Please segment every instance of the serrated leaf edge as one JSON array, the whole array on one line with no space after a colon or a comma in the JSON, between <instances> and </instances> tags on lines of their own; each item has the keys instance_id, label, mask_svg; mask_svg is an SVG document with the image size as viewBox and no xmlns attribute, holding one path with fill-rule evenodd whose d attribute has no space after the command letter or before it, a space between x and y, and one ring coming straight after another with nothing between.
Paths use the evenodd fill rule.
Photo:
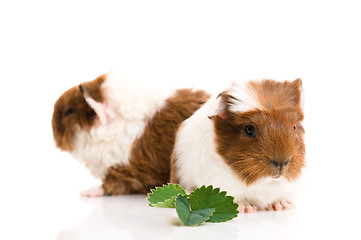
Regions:
<instances>
[{"instance_id":1,"label":"serrated leaf edge","mask_svg":"<svg viewBox=\"0 0 361 240\"><path fill-rule=\"evenodd\" d=\"M149 195L147 196L154 194L154 191L161 189L173 187L178 187L183 190L185 191L179 184L175 184L169 183L167 184L163 184L162 187L157 186L153 189L150 189L151 192L147 194Z\"/></svg>"},{"instance_id":2,"label":"serrated leaf edge","mask_svg":"<svg viewBox=\"0 0 361 240\"><path fill-rule=\"evenodd\" d=\"M222 222L226 222L231 220L237 217L239 212L238 209L237 211L239 205L235 202L234 201L235 198L233 196L229 196L227 195L227 191L220 191L220 188L213 188L213 185L206 186L204 185L200 187L193 190L191 194L189 194L190 199L194 193L198 191L208 191L217 195L222 195L222 198L224 198L228 200L228 201L232 201L235 209L234 210L231 214L230 212L229 215L231 215L235 214L235 216L229 219L221 221L209 221L215 212L213 212L213 213L208 220L205 221L207 222L218 223ZM215 206L214 208L216 209ZM217 215L219 214L218 212Z\"/></svg>"},{"instance_id":3,"label":"serrated leaf edge","mask_svg":"<svg viewBox=\"0 0 361 240\"><path fill-rule=\"evenodd\" d=\"M179 190L183 190L185 193L185 190L180 186L182 185L169 183L167 184L163 184L162 187L157 186L155 189L151 189L151 191L152 192L148 193L147 201L150 202L149 199L151 197L155 194L157 190L169 188L173 188ZM149 203L148 205L151 207L157 207L156 204L160 204L163 203L168 200L171 200L172 197L175 197L175 199L180 195L187 196L187 194L184 194L180 193L176 195L175 195L170 198L163 200L165 201L154 203ZM175 207L176 206L172 207L175 208Z\"/></svg>"}]
</instances>

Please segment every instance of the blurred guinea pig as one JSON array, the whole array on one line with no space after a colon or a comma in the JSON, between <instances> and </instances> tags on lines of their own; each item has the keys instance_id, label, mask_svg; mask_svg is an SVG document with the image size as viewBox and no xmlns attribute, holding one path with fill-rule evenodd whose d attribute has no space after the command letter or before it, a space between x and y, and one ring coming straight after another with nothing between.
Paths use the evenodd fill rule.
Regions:
<instances>
[{"instance_id":1,"label":"blurred guinea pig","mask_svg":"<svg viewBox=\"0 0 361 240\"><path fill-rule=\"evenodd\" d=\"M189 191L201 185L213 185L227 191L240 205L240 212L254 212L258 209L263 210L284 210L292 207L293 192L300 176L305 163L304 129L301 124L304 117L302 106L302 83L300 79L293 81L278 82L273 80L251 81L240 83L235 83L227 90L217 96L213 97L189 118L183 122L177 133L171 164L171 182L178 183Z\"/></svg>"},{"instance_id":2,"label":"blurred guinea pig","mask_svg":"<svg viewBox=\"0 0 361 240\"><path fill-rule=\"evenodd\" d=\"M81 160L94 176L102 180L102 185L82 192L82 196L91 196L114 195L132 193L147 193L150 189L168 182L170 178L170 159L174 144L176 133L181 123L189 117L207 101L209 96L206 92L199 90L186 89L170 90L159 90L151 83L137 84L133 82L125 81L114 72L100 76L92 81L81 84L65 92L55 103L52 121L53 135L57 147L72 154L74 158Z\"/></svg>"}]
</instances>

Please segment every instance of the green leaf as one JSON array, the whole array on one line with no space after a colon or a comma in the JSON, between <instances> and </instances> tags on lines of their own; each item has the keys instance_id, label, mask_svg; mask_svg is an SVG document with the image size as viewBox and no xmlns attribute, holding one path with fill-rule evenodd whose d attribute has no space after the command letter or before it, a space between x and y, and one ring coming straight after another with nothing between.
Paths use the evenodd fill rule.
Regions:
<instances>
[{"instance_id":1,"label":"green leaf","mask_svg":"<svg viewBox=\"0 0 361 240\"><path fill-rule=\"evenodd\" d=\"M185 197L181 195L176 198L176 203L175 203L177 214L179 218L185 226L194 226L199 225L208 220L212 215L215 210L214 208L211 208L196 210L195 211L191 210L190 201L190 200Z\"/></svg>"},{"instance_id":2,"label":"green leaf","mask_svg":"<svg viewBox=\"0 0 361 240\"><path fill-rule=\"evenodd\" d=\"M237 209L239 204L234 203L234 198L230 196L226 196L226 192L220 192L219 188L213 189L213 185L207 187L203 186L194 190L189 196L179 184L169 184L162 187L158 187L151 192L148 196L149 205L153 207L172 208L176 208L178 216L185 226L194 226L199 225L205 222L224 222L232 219L236 217L238 213Z\"/></svg>"},{"instance_id":3,"label":"green leaf","mask_svg":"<svg viewBox=\"0 0 361 240\"><path fill-rule=\"evenodd\" d=\"M199 210L206 209L214 208L215 210L213 214L206 222L223 222L228 221L236 217L238 214L237 207L238 209L238 204L234 202L234 198L230 196L226 196L226 192L220 192L220 189L218 188L213 189L213 186L209 186L207 187L203 186L194 190L190 195L190 205L192 210L195 211Z\"/></svg>"},{"instance_id":4,"label":"green leaf","mask_svg":"<svg viewBox=\"0 0 361 240\"><path fill-rule=\"evenodd\" d=\"M170 208L175 208L175 202L176 198L180 195L186 195L185 191L180 185L176 184L170 184L166 185L163 185L163 187L156 187L156 189L153 189L149 195L148 193L148 196L149 206L153 207Z\"/></svg>"}]
</instances>

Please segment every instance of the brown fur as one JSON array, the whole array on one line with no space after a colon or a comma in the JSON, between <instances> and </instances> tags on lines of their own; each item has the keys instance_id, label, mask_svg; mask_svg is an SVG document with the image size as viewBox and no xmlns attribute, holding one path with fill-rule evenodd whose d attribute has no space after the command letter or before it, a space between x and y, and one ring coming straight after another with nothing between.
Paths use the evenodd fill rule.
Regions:
<instances>
[{"instance_id":1,"label":"brown fur","mask_svg":"<svg viewBox=\"0 0 361 240\"><path fill-rule=\"evenodd\" d=\"M220 116L214 116L214 123L216 135L217 151L224 159L246 184L251 184L262 177L283 175L290 181L295 180L301 173L302 168L304 167L305 147L303 139L304 130L300 122L304 119L300 101L301 97L300 88L302 80L298 79L292 82L287 81L283 83L267 80L260 82L251 82L250 85L257 97L261 105L261 109L257 109L243 113L233 113L228 110L231 96L226 92L222 93L222 97L225 98L226 108L224 113ZM255 130L255 136L251 137L247 135L245 129L247 125L252 125ZM272 161L276 162L280 166L273 166ZM285 162L289 160L288 164Z\"/></svg>"},{"instance_id":2,"label":"brown fur","mask_svg":"<svg viewBox=\"0 0 361 240\"><path fill-rule=\"evenodd\" d=\"M103 188L106 195L114 195L132 193L148 193L150 189L169 182L170 178L170 158L174 145L176 133L181 123L190 116L207 101L209 95L203 91L194 91L187 89L177 90L176 95L166 100L166 104L148 123L141 137L134 142L131 152L130 163L128 166L116 167L117 166L108 168L108 172L103 182Z\"/></svg>"},{"instance_id":3,"label":"brown fur","mask_svg":"<svg viewBox=\"0 0 361 240\"><path fill-rule=\"evenodd\" d=\"M83 92L87 92L88 95L98 102L102 102L104 98L100 89L101 84L105 81L106 75L102 75L92 81L79 85L81 86L74 87L64 93L57 101L54 107L54 111L52 119L53 134L57 147L65 151L71 152L73 148L72 140L77 129L81 128L88 129L92 126L96 118L96 115L92 108L88 105L83 96Z\"/></svg>"}]
</instances>

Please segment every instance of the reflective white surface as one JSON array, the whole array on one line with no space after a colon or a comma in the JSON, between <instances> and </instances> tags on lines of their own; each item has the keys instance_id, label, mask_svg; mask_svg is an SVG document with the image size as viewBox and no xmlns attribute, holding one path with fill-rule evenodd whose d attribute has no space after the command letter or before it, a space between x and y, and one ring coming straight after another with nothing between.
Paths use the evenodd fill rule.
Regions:
<instances>
[{"instance_id":1,"label":"reflective white surface","mask_svg":"<svg viewBox=\"0 0 361 240\"><path fill-rule=\"evenodd\" d=\"M0 239L132 239L329 239L361 239L360 224L360 188L361 178L360 135L360 95L361 37L358 29L361 18L358 6L350 1L339 3L303 1L295 5L288 1L243 2L187 1L180 3L168 1L119 1L95 4L89 1L63 1L58 4L47 1L2 1L0 5L1 39L0 50L0 124ZM152 208L147 205L146 196L137 195L86 199L80 197L77 192L99 184L80 163L55 148L51 130L51 118L54 102L64 91L83 81L87 81L118 66L125 76L137 80L152 81L161 87L165 84L192 85L216 89L229 81L265 77L291 80L301 77L305 88L305 117L307 164L303 177L302 189L294 210L281 212L258 212L254 214L243 214L230 222L219 224L205 224L199 227L181 227L174 210Z\"/></svg>"},{"instance_id":2,"label":"reflective white surface","mask_svg":"<svg viewBox=\"0 0 361 240\"><path fill-rule=\"evenodd\" d=\"M29 238L66 240L85 239L206 239L303 239L318 238L322 239L331 238L359 239L361 236L358 230L359 225L358 218L360 211L357 207L360 197L344 189L331 188L329 184L335 183L330 179L327 184L314 178L303 191L296 208L290 211L272 212L265 211L249 214L241 214L235 219L226 223L207 223L198 227L184 227L178 220L174 209L168 209L152 208L148 206L145 195L130 195L113 197L91 198L80 198L68 178L72 178L75 183L76 178L82 176L78 174L69 174L65 171L51 174L58 178L67 178L63 181L55 181L51 178L41 185L36 186L26 183L17 185L26 187L25 192L3 197L1 213L1 218L6 227L1 231L1 235L14 239ZM352 200L344 201L345 197ZM345 194L343 198L340 194Z\"/></svg>"}]
</instances>

